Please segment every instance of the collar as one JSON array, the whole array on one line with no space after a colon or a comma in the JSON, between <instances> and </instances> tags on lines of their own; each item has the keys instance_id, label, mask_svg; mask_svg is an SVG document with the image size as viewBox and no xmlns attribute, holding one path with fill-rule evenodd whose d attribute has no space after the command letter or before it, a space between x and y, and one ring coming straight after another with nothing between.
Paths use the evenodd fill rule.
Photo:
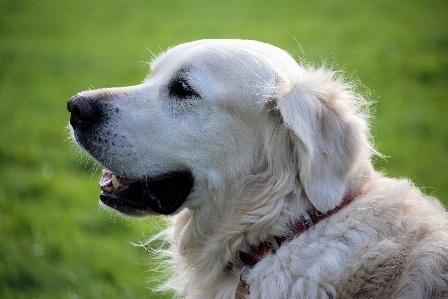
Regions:
<instances>
[{"instance_id":1,"label":"collar","mask_svg":"<svg viewBox=\"0 0 448 299\"><path fill-rule=\"evenodd\" d=\"M301 234L312 226L334 214L352 202L358 195L350 195L345 197L339 205L333 209L324 213L322 213L316 209L309 210L297 221L290 226L290 234L287 236L269 236L267 241L250 247L248 252L239 251L237 258L243 268L254 266L269 253L275 254L275 253L284 243ZM230 268L233 268L234 264L229 264Z\"/></svg>"}]
</instances>

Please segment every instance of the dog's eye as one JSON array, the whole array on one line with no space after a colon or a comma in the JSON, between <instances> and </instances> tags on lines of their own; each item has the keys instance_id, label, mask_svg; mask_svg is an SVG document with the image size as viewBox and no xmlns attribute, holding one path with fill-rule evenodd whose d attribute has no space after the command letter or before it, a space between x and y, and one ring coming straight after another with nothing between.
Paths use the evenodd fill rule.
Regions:
<instances>
[{"instance_id":1,"label":"dog's eye","mask_svg":"<svg viewBox=\"0 0 448 299\"><path fill-rule=\"evenodd\" d=\"M177 79L172 81L169 87L169 92L170 96L172 96L183 99L188 98L194 98L199 96L196 92L185 80L181 79Z\"/></svg>"}]
</instances>

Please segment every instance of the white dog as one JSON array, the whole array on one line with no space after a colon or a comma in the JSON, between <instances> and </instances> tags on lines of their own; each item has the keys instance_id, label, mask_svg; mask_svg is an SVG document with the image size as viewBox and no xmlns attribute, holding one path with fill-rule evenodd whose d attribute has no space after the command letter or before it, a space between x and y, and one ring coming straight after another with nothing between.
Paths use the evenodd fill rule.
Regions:
<instances>
[{"instance_id":1,"label":"white dog","mask_svg":"<svg viewBox=\"0 0 448 299\"><path fill-rule=\"evenodd\" d=\"M166 284L180 295L192 298L448 298L448 216L438 201L424 195L408 181L385 178L372 168L371 157L375 152L369 140L367 102L334 72L300 65L287 53L273 46L255 41L227 40L203 40L176 46L158 57L151 65L151 73L141 85L85 91L71 98L68 103L73 139L106 168L100 182L102 203L126 215L141 216L160 214L176 214L171 232L172 244L170 251L175 265L172 279Z\"/></svg>"}]
</instances>

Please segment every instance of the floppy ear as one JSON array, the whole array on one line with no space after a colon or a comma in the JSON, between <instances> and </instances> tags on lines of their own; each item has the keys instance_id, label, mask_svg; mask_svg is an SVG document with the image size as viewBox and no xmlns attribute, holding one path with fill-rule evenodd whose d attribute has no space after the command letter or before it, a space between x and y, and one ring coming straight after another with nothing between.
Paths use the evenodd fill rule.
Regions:
<instances>
[{"instance_id":1,"label":"floppy ear","mask_svg":"<svg viewBox=\"0 0 448 299\"><path fill-rule=\"evenodd\" d=\"M290 132L299 165L299 177L303 188L308 198L317 210L324 212L328 211L336 207L350 191L348 184L352 173L358 171L368 163L370 164L371 147L368 141L367 134L368 128L366 116L357 111L361 102L366 102L350 90L349 86L340 81L334 79L334 73L322 69L314 70L307 69L303 77L290 85L286 92L279 92L276 108L280 113L284 123Z\"/></svg>"}]
</instances>

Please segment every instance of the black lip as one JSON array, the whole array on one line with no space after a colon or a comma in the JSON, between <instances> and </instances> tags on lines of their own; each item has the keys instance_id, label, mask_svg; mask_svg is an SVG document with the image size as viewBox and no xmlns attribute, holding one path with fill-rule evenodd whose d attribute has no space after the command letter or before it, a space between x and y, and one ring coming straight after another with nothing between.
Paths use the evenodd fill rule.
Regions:
<instances>
[{"instance_id":1,"label":"black lip","mask_svg":"<svg viewBox=\"0 0 448 299\"><path fill-rule=\"evenodd\" d=\"M146 215L152 212L166 215L175 213L186 200L193 188L194 183L193 176L188 172L175 172L163 176L166 178L155 181L141 182L132 183L125 191L114 193L108 193L102 192L99 199L106 205L118 211L127 215L134 216Z\"/></svg>"}]
</instances>

